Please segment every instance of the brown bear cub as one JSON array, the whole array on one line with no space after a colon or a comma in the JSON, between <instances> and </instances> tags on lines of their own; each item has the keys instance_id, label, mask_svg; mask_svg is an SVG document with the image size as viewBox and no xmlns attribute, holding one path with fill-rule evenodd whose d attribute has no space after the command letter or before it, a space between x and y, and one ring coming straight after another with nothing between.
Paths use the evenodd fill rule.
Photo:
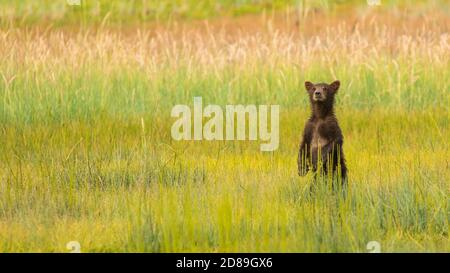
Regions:
<instances>
[{"instance_id":1,"label":"brown bear cub","mask_svg":"<svg viewBox=\"0 0 450 273\"><path fill-rule=\"evenodd\" d=\"M308 93L312 110L312 114L305 126L298 156L298 174L304 176L312 166L313 173L317 174L318 169L323 174L328 174L331 170L333 178L340 176L342 183L345 183L347 178L347 170L343 150L343 136L333 109L334 103L334 98L340 86L340 81L335 81L329 85L324 83L314 84L307 81L305 86Z\"/></svg>"}]
</instances>

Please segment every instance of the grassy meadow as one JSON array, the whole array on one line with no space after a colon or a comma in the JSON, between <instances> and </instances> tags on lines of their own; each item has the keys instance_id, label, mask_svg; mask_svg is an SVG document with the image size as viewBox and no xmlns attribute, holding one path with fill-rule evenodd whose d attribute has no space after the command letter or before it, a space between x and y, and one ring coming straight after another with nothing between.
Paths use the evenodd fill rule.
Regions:
<instances>
[{"instance_id":1,"label":"grassy meadow","mask_svg":"<svg viewBox=\"0 0 450 273\"><path fill-rule=\"evenodd\" d=\"M79 241L82 252L367 252L368 241L379 241L382 252L450 252L449 224L450 214L450 6L443 1L386 3L376 8L365 4L319 1L322 5L312 6L311 1L278 1L268 7L263 3L236 6L235 1L206 1L203 10L194 5L198 1L181 1L181 15L170 17L175 6L153 7L170 1L140 1L103 8L93 15L90 6L72 7L63 3L49 9L52 1L43 1L43 6L33 8L34 1L0 1L0 174L0 252L69 252L65 245L70 241ZM171 136L171 108L177 104L193 105L193 96L201 96L204 104L233 104L280 105L280 146L275 152L259 152L261 141L174 141ZM316 191L311 192L312 174L302 178L297 175L297 153L304 122L311 112L303 81L332 82L335 78L341 81L335 109L345 138L344 146L349 172L349 187L346 195L338 194L326 183L318 183ZM152 12L128 13L119 7L141 12L146 4Z\"/></svg>"}]
</instances>

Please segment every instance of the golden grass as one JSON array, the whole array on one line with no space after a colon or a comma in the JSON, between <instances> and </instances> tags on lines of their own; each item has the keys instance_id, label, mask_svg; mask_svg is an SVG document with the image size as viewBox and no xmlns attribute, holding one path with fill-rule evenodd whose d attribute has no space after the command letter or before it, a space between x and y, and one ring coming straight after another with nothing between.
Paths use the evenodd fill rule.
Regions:
<instances>
[{"instance_id":1,"label":"golden grass","mask_svg":"<svg viewBox=\"0 0 450 273\"><path fill-rule=\"evenodd\" d=\"M383 251L449 251L449 239L450 147L448 143L449 128L450 19L436 10L416 16L398 11L385 12L370 11L359 14L310 14L306 16L263 15L188 24L182 23L121 29L109 26L86 28L9 28L0 30L0 138L0 252L45 251L65 251L66 242L80 241L82 251L122 251L139 252L206 251L355 252L366 251L366 242L379 240ZM309 111L303 84L305 79L317 82L340 79L342 84L337 103L337 112L345 137L344 147L349 166L350 188L346 197L335 193L322 183L312 196L309 191L311 177L299 178L296 172L296 156L301 130ZM280 104L280 149L272 153L259 153L259 142L176 142L170 138L170 108L176 104L192 104L193 96L203 96L205 104Z\"/></svg>"}]
</instances>

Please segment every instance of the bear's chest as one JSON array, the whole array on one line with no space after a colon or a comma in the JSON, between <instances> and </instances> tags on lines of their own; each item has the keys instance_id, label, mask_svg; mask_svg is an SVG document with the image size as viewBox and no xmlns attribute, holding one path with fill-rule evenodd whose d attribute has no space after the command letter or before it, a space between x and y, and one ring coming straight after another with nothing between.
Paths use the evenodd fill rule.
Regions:
<instances>
[{"instance_id":1,"label":"bear's chest","mask_svg":"<svg viewBox=\"0 0 450 273\"><path fill-rule=\"evenodd\" d=\"M324 130L324 128L325 123L320 121L313 125L312 137L311 144L312 149L315 149L322 148L329 143L328 139L325 137Z\"/></svg>"}]
</instances>

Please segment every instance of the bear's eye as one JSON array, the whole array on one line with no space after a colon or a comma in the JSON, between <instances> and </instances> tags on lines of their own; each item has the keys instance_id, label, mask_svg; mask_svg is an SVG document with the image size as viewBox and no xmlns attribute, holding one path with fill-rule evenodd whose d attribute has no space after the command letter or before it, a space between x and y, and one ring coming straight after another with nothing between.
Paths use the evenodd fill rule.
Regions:
<instances>
[{"instance_id":1,"label":"bear's eye","mask_svg":"<svg viewBox=\"0 0 450 273\"><path fill-rule=\"evenodd\" d=\"M316 91L316 87L314 87L313 86L312 91Z\"/></svg>"}]
</instances>

